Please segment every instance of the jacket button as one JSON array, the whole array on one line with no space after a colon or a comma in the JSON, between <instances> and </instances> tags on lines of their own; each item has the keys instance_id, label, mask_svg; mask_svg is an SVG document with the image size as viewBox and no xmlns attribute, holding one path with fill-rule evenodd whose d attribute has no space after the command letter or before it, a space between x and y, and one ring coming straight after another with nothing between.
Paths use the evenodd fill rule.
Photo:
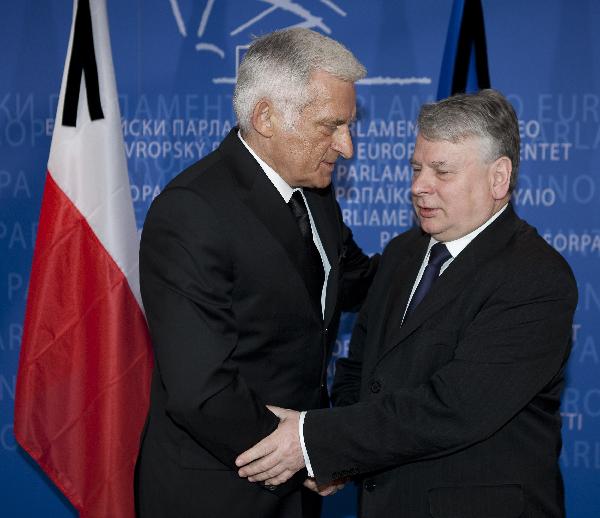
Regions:
<instances>
[{"instance_id":1,"label":"jacket button","mask_svg":"<svg viewBox=\"0 0 600 518\"><path fill-rule=\"evenodd\" d=\"M373 393L379 393L381 389L381 382L377 380L373 381L372 381L370 385L370 391Z\"/></svg>"},{"instance_id":2,"label":"jacket button","mask_svg":"<svg viewBox=\"0 0 600 518\"><path fill-rule=\"evenodd\" d=\"M375 489L376 485L374 481L369 479L365 480L363 485L364 489L368 492L373 492Z\"/></svg>"}]
</instances>

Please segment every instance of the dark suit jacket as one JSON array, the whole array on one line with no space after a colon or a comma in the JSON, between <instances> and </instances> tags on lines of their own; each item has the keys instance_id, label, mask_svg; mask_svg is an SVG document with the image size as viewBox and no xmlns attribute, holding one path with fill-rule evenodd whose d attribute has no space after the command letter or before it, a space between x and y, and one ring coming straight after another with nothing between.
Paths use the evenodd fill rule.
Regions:
<instances>
[{"instance_id":1,"label":"dark suit jacket","mask_svg":"<svg viewBox=\"0 0 600 518\"><path fill-rule=\"evenodd\" d=\"M327 406L326 372L341 310L351 309L363 301L377 264L360 251L343 221L331 189L304 191L331 266L327 287L326 310L323 318L320 302L311 299L305 282L301 235L296 222L282 197L233 131L214 152L176 177L152 203L141 238L140 263L141 289L156 359L151 392L151 404L138 462L137 500L141 517L162 516L292 518L302 516L300 485L306 473L273 492L238 477L234 464L235 457L277 428L278 418L264 407L269 404L298 409ZM304 516L311 516L305 505Z\"/></svg>"},{"instance_id":2,"label":"dark suit jacket","mask_svg":"<svg viewBox=\"0 0 600 518\"><path fill-rule=\"evenodd\" d=\"M308 412L304 427L305 442L318 483L336 478L362 474L361 505L362 517L453 518L552 518L564 516L562 482L558 464L561 442L560 396L564 383L564 368L569 354L572 320L577 298L575 281L567 263L528 224L518 218L510 205L501 216L478 236L453 261L413 313L401 324L407 301L430 238L416 228L396 238L388 246L353 334L349 359L338 361L333 402L347 407Z\"/></svg>"}]
</instances>

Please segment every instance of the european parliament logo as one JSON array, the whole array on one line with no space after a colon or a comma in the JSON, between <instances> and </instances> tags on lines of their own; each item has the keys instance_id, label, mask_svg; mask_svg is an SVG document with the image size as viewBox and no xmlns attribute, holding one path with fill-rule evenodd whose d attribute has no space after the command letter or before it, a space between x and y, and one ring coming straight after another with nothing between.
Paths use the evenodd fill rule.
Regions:
<instances>
[{"instance_id":1,"label":"european parliament logo","mask_svg":"<svg viewBox=\"0 0 600 518\"><path fill-rule=\"evenodd\" d=\"M235 84L238 69L253 36L269 32L277 28L302 27L318 31L335 38L332 23L348 17L348 8L338 1L326 0L299 1L289 0L257 0L251 4L252 13L240 12L240 19L232 22L232 26L225 29L224 36L235 39L235 50L230 57L226 50L227 44L213 41L208 35L211 23L216 23L218 29L222 30L223 17L216 14L218 7L216 0L207 0L198 20L186 19L183 8L189 6L181 0L170 0L171 11L179 33L184 38L194 40L191 29L197 26L195 33L197 40L193 47L200 53L206 53L218 56L235 74L211 78L214 84ZM431 77L375 75L360 80L357 84L385 86L431 85Z\"/></svg>"}]
</instances>

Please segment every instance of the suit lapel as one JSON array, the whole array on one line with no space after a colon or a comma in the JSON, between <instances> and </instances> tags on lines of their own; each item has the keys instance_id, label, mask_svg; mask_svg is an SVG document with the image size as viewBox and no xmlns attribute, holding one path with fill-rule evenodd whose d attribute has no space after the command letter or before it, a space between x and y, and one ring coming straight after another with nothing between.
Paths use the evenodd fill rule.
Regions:
<instances>
[{"instance_id":1,"label":"suit lapel","mask_svg":"<svg viewBox=\"0 0 600 518\"><path fill-rule=\"evenodd\" d=\"M426 252L430 237L425 234L421 234L415 243L409 246L407 253L400 258L392 275L387 297L384 306L384 321L385 331L384 348L390 343L396 342L396 336L398 332L402 327L402 320L414 282Z\"/></svg>"},{"instance_id":2,"label":"suit lapel","mask_svg":"<svg viewBox=\"0 0 600 518\"><path fill-rule=\"evenodd\" d=\"M337 232L334 226L335 222L334 214L327 214L326 205L330 200L330 189L316 190L304 189L304 193L306 198L318 232L328 259L332 267L337 260L339 254L336 248L337 240L336 238Z\"/></svg>"},{"instance_id":3,"label":"suit lapel","mask_svg":"<svg viewBox=\"0 0 600 518\"><path fill-rule=\"evenodd\" d=\"M388 319L384 324L387 328L385 346L381 353L379 361L391 350L417 329L437 312L458 296L468 280L481 265L499 253L514 234L520 222L510 204L502 215L471 242L447 268L423 300L407 318L403 325L398 325L398 319ZM408 297L424 255L423 249L412 277L404 277L406 286L403 287L398 312L404 312ZM425 247L429 239L428 235Z\"/></svg>"},{"instance_id":4,"label":"suit lapel","mask_svg":"<svg viewBox=\"0 0 600 518\"><path fill-rule=\"evenodd\" d=\"M304 189L304 193L307 201L321 241L331 268L327 281L325 305L324 318L324 327L328 326L334 312L337 299L339 277L338 273L340 260L342 260L342 251L337 249L341 245L336 237L339 233L335 227L337 219L335 213L328 214L328 209L332 202L331 189L315 190Z\"/></svg>"},{"instance_id":5,"label":"suit lapel","mask_svg":"<svg viewBox=\"0 0 600 518\"><path fill-rule=\"evenodd\" d=\"M423 300L406 319L403 325L394 329L394 333L390 335L390 340L387 344L392 348L395 346L419 327L437 311L441 308L450 303L460 292L461 287L464 283L467 277L472 274L476 267L476 263L471 254L465 254L466 248L448 267L435 283Z\"/></svg>"},{"instance_id":6,"label":"suit lapel","mask_svg":"<svg viewBox=\"0 0 600 518\"><path fill-rule=\"evenodd\" d=\"M306 276L301 258L305 255L302 246L302 238L297 224L292 214L280 194L256 161L244 146L237 135L237 128L234 128L220 145L219 150L229 165L238 183L240 196L245 205L250 209L269 232L282 247L299 275L311 299L306 282ZM321 311L319 306L318 310L320 315Z\"/></svg>"}]
</instances>

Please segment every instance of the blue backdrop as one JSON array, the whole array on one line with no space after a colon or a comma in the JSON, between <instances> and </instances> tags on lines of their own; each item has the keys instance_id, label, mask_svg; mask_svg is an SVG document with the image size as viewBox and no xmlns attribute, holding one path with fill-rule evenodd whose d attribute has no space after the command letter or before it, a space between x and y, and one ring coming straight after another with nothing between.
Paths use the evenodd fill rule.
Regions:
<instances>
[{"instance_id":1,"label":"blue backdrop","mask_svg":"<svg viewBox=\"0 0 600 518\"><path fill-rule=\"evenodd\" d=\"M368 0L146 0L108 2L113 52L135 211L139 228L153 198L176 173L213 149L234 123L231 100L236 67L253 35L297 24L318 30L345 43L368 68L368 77L358 85L359 120L354 128L355 157L338 165L333 178L345 220L353 229L358 242L369 252L380 251L391 238L412 225L409 160L415 140L414 122L420 104L436 98L452 9L451 0ZM561 458L569 518L600 517L600 325L600 216L600 31L600 2L593 0L483 0L491 85L508 95L521 121L522 161L520 184L513 197L518 213L537 227L546 240L570 262L578 281L580 300L573 328L574 343L563 402L563 450ZM12 426L15 383L27 286L52 129L71 22L72 4L63 0L0 0L0 378L0 515L72 517L71 508L15 443ZM351 487L326 501L324 518L354 517L354 493ZM346 353L351 319L345 318L335 355Z\"/></svg>"}]
</instances>

